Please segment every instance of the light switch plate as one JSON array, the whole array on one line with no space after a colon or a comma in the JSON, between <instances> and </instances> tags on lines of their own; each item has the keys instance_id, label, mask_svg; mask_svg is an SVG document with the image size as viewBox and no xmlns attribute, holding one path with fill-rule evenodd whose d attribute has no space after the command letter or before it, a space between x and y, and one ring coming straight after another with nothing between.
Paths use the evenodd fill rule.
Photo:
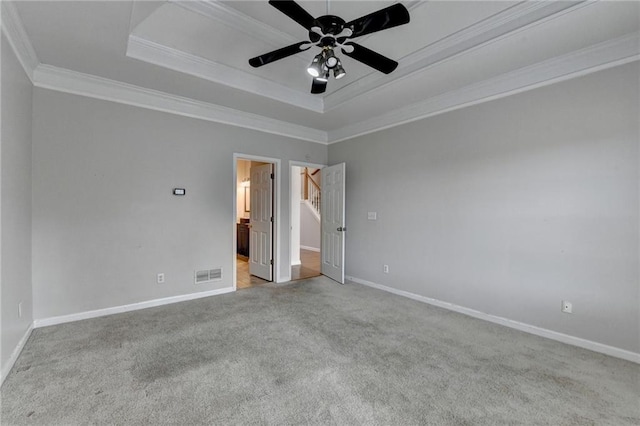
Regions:
<instances>
[{"instance_id":1,"label":"light switch plate","mask_svg":"<svg viewBox=\"0 0 640 426\"><path fill-rule=\"evenodd\" d=\"M377 212L368 212L367 215L367 219L370 220L377 220Z\"/></svg>"}]
</instances>

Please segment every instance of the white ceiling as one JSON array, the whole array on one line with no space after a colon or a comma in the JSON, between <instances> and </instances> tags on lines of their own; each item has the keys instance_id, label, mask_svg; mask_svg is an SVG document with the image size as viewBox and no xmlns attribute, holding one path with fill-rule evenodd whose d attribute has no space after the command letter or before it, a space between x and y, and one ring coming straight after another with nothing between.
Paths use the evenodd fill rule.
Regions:
<instances>
[{"instance_id":1,"label":"white ceiling","mask_svg":"<svg viewBox=\"0 0 640 426\"><path fill-rule=\"evenodd\" d=\"M354 40L399 62L397 70L387 76L343 55L341 59L348 73L343 80L330 80L324 95L309 94L311 79L304 70L318 49L314 48L259 68L252 68L247 61L252 57L308 38L307 31L265 1L227 1L205 0L184 2L113 1L72 1L16 2L3 7L3 23L14 45L30 44L38 60L33 75L34 85L128 103L325 143L351 137L467 105L502 96L638 59L640 2L404 1L411 14L411 23ZM298 1L314 17L331 12L348 21L395 3L390 1Z\"/></svg>"}]
</instances>

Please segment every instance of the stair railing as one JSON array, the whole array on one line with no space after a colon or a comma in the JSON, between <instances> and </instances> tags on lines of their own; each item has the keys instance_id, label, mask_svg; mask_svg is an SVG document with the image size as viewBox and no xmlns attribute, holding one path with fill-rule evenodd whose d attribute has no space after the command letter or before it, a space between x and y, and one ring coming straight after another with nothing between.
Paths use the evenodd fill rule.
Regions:
<instances>
[{"instance_id":1,"label":"stair railing","mask_svg":"<svg viewBox=\"0 0 640 426\"><path fill-rule=\"evenodd\" d=\"M302 174L302 199L308 201L316 211L320 215L321 199L321 191L320 187L313 179L309 173L308 168L305 168Z\"/></svg>"}]
</instances>

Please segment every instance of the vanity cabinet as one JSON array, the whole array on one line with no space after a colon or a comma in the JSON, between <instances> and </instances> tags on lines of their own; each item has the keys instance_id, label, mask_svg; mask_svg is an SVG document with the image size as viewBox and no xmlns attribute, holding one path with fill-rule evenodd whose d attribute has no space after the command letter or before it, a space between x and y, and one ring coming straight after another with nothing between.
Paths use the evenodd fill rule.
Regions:
<instances>
[{"instance_id":1,"label":"vanity cabinet","mask_svg":"<svg viewBox=\"0 0 640 426\"><path fill-rule=\"evenodd\" d=\"M244 223L237 223L237 254L244 256L249 257L249 228L248 224Z\"/></svg>"}]
</instances>

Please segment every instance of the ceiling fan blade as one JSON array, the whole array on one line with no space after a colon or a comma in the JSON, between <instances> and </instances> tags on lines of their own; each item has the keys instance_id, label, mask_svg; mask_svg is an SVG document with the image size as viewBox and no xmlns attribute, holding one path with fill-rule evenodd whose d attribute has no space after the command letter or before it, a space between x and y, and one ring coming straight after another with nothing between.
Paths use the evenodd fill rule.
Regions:
<instances>
[{"instance_id":1,"label":"ceiling fan blade","mask_svg":"<svg viewBox=\"0 0 640 426\"><path fill-rule=\"evenodd\" d=\"M305 41L281 48L276 50L250 59L249 64L254 67L259 67L295 54L308 49L313 45Z\"/></svg>"},{"instance_id":2,"label":"ceiling fan blade","mask_svg":"<svg viewBox=\"0 0 640 426\"><path fill-rule=\"evenodd\" d=\"M310 30L315 24L315 18L312 16L304 9L293 0L270 0L268 3L295 21L308 30Z\"/></svg>"},{"instance_id":3,"label":"ceiling fan blade","mask_svg":"<svg viewBox=\"0 0 640 426\"><path fill-rule=\"evenodd\" d=\"M312 83L311 92L313 94L318 94L323 93L326 91L327 81L320 81L314 78Z\"/></svg>"},{"instance_id":4,"label":"ceiling fan blade","mask_svg":"<svg viewBox=\"0 0 640 426\"><path fill-rule=\"evenodd\" d=\"M344 49L341 50L344 54L365 64L373 68L386 74L389 74L397 68L398 64L397 62L367 48L358 44L351 42L349 42L344 45L353 46L353 51L349 53Z\"/></svg>"},{"instance_id":5,"label":"ceiling fan blade","mask_svg":"<svg viewBox=\"0 0 640 426\"><path fill-rule=\"evenodd\" d=\"M348 38L354 38L408 23L410 20L409 12L404 5L398 3L349 22L344 25L345 28L353 28L353 34Z\"/></svg>"}]
</instances>

